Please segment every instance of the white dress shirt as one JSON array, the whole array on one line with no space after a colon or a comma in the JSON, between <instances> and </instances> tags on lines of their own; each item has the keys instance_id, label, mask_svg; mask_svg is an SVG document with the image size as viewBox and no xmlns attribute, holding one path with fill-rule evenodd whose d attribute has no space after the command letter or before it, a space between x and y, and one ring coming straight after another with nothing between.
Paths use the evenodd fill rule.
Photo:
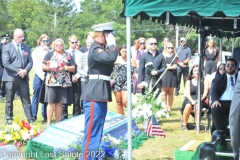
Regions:
<instances>
[{"instance_id":1,"label":"white dress shirt","mask_svg":"<svg viewBox=\"0 0 240 160\"><path fill-rule=\"evenodd\" d=\"M74 52L75 58L75 62L77 65L77 60L80 59L82 52L78 51L80 50L75 49ZM78 70L78 68L79 67L75 68L77 71L75 75L74 75L77 79L81 76ZM69 48L69 49L65 51L69 53L70 53L73 58L73 49Z\"/></svg>"},{"instance_id":2,"label":"white dress shirt","mask_svg":"<svg viewBox=\"0 0 240 160\"><path fill-rule=\"evenodd\" d=\"M226 74L227 76L227 84L226 89L223 94L220 98L219 100L232 100L233 95L235 86L232 86L231 84L230 77L233 77L234 84L236 84L235 74L233 75Z\"/></svg>"},{"instance_id":3,"label":"white dress shirt","mask_svg":"<svg viewBox=\"0 0 240 160\"><path fill-rule=\"evenodd\" d=\"M42 71L42 66L45 55L49 52L48 50L44 50L42 47L38 46L32 53L33 65L33 69L36 75L42 80L44 80L44 74L45 74L43 70Z\"/></svg>"}]
</instances>

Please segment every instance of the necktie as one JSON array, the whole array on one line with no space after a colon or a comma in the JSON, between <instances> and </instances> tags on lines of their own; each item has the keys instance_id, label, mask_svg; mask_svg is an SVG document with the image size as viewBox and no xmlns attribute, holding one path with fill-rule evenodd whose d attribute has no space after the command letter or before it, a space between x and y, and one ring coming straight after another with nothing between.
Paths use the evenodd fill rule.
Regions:
<instances>
[{"instance_id":1,"label":"necktie","mask_svg":"<svg viewBox=\"0 0 240 160\"><path fill-rule=\"evenodd\" d=\"M24 65L23 62L23 58L19 48L19 46L21 45L17 44L18 58L20 61L22 67L22 69Z\"/></svg>"},{"instance_id":2,"label":"necktie","mask_svg":"<svg viewBox=\"0 0 240 160\"><path fill-rule=\"evenodd\" d=\"M230 77L231 86L234 87L235 84L234 83L233 77Z\"/></svg>"},{"instance_id":3,"label":"necktie","mask_svg":"<svg viewBox=\"0 0 240 160\"><path fill-rule=\"evenodd\" d=\"M75 51L73 49L72 53L73 59L75 62Z\"/></svg>"}]
</instances>

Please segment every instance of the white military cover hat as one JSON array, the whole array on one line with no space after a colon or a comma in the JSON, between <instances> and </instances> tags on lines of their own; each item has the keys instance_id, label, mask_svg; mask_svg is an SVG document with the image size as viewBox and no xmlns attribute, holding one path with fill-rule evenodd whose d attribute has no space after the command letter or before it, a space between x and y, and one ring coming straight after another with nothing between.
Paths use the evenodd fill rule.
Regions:
<instances>
[{"instance_id":1,"label":"white military cover hat","mask_svg":"<svg viewBox=\"0 0 240 160\"><path fill-rule=\"evenodd\" d=\"M110 22L106 23L103 23L95 25L91 27L94 31L98 32L107 31L113 31L113 28L114 22Z\"/></svg>"},{"instance_id":2,"label":"white military cover hat","mask_svg":"<svg viewBox=\"0 0 240 160\"><path fill-rule=\"evenodd\" d=\"M180 41L186 41L186 40L183 36L182 38L181 36Z\"/></svg>"}]
</instances>

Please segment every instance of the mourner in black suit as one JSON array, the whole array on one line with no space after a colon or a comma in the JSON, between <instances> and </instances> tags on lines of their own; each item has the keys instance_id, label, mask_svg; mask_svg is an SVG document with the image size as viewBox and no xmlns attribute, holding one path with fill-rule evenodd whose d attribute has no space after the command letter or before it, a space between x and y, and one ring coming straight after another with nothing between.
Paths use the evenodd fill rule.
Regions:
<instances>
[{"instance_id":1,"label":"mourner in black suit","mask_svg":"<svg viewBox=\"0 0 240 160\"><path fill-rule=\"evenodd\" d=\"M6 124L11 124L13 119L13 102L16 91L19 90L20 96L24 110L26 116L29 123L33 123L33 119L31 110L31 106L29 88L29 79L28 74L30 71L32 67L33 63L31 55L31 51L28 45L22 43L22 39L24 35L23 31L20 29L16 29L14 32L13 37L13 41L3 46L2 53L2 60L4 68L2 79L5 83L6 97L6 107L5 111L6 119Z\"/></svg>"},{"instance_id":2,"label":"mourner in black suit","mask_svg":"<svg viewBox=\"0 0 240 160\"><path fill-rule=\"evenodd\" d=\"M1 36L2 39L0 43L0 98L6 97L5 96L5 86L3 82L2 81L3 68L2 59L2 49L3 45L6 45L7 44L9 40L9 35L7 34L5 34Z\"/></svg>"},{"instance_id":3,"label":"mourner in black suit","mask_svg":"<svg viewBox=\"0 0 240 160\"><path fill-rule=\"evenodd\" d=\"M217 75L214 81L214 83L212 87L211 97L213 102L211 108L212 115L213 121L215 125L216 130L222 130L226 131L226 127L224 124L224 118L222 117L226 116L229 117L229 113L232 99L236 81L237 79L236 69L237 63L235 59L234 58L230 58L226 60L225 70L226 68L226 73Z\"/></svg>"}]
</instances>

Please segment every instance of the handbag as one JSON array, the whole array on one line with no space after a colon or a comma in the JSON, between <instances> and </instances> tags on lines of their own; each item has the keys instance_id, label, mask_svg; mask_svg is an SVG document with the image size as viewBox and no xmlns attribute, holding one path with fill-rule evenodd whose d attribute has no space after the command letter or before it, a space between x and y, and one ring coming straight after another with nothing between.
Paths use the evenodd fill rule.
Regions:
<instances>
[{"instance_id":1,"label":"handbag","mask_svg":"<svg viewBox=\"0 0 240 160\"><path fill-rule=\"evenodd\" d=\"M44 102L45 96L45 87L46 85L45 84L47 72L45 72L44 79L40 89L39 96L39 102L37 103L42 103L42 104L47 102Z\"/></svg>"}]
</instances>

